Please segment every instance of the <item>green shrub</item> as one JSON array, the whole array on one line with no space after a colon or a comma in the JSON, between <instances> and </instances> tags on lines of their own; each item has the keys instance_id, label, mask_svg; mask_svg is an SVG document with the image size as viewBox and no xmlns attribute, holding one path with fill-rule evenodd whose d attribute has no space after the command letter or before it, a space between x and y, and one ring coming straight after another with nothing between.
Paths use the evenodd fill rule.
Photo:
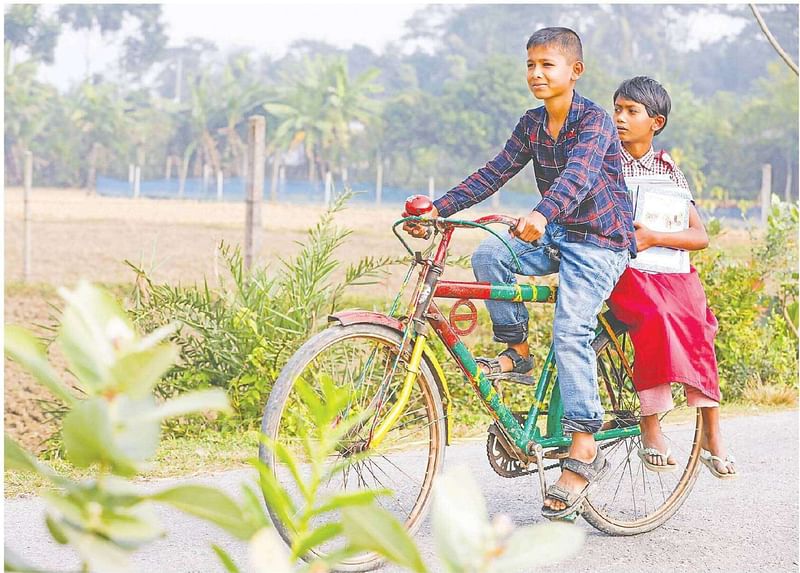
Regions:
<instances>
[{"instance_id":1,"label":"green shrub","mask_svg":"<svg viewBox=\"0 0 800 573\"><path fill-rule=\"evenodd\" d=\"M212 386L226 389L236 415L222 419L220 423L240 427L256 428L269 392L285 361L310 335L324 325L324 318L333 310L348 286L370 284L396 259L389 257L366 257L346 268L343 280L333 281L333 274L339 266L336 254L352 231L335 226L334 215L343 209L351 193L346 192L338 196L307 235L300 251L295 257L282 261L277 269L255 266L249 272L245 269L239 249L222 244L220 250L228 276L220 278L219 283L187 286L154 283L145 271L127 262L138 273L131 312L137 325L146 330L174 321L180 325L173 338L180 349L180 361L157 387L158 394L166 397L190 389ZM193 430L191 425L171 425L173 434Z\"/></svg>"},{"instance_id":2,"label":"green shrub","mask_svg":"<svg viewBox=\"0 0 800 573\"><path fill-rule=\"evenodd\" d=\"M748 396L753 396L752 388L765 385L793 386L796 382L798 365L797 340L790 318L797 304L797 250L798 206L782 203L774 198L773 207L769 217L766 235L761 241L751 237L752 244L747 261L733 262L721 251L712 248L697 254L694 262L705 288L709 303L719 322L719 330L716 340L716 351L719 368L721 389L727 398L742 398L749 387ZM719 225L708 225L712 236L720 232Z\"/></svg>"}]
</instances>

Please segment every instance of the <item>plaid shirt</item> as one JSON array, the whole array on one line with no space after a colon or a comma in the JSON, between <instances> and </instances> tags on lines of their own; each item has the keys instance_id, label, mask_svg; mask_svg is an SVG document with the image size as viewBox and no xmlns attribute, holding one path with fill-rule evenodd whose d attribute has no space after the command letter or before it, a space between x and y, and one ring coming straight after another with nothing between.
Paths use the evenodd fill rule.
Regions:
<instances>
[{"instance_id":1,"label":"plaid shirt","mask_svg":"<svg viewBox=\"0 0 800 573\"><path fill-rule=\"evenodd\" d=\"M441 217L446 217L485 200L522 169L529 161L533 162L537 185L543 198L535 208L550 222L564 225L568 241L583 241L616 251L628 248L635 257L631 202L623 180L619 138L610 116L605 110L574 92L572 104L563 128L555 141L546 131L547 115L544 106L528 111L522 116L502 151L492 160L434 202Z\"/></svg>"},{"instance_id":2,"label":"plaid shirt","mask_svg":"<svg viewBox=\"0 0 800 573\"><path fill-rule=\"evenodd\" d=\"M624 177L631 177L655 175L668 175L675 184L691 192L689 185L684 175L669 154L663 150L655 153L652 147L639 159L634 158L623 146L621 150L622 158L623 173Z\"/></svg>"}]
</instances>

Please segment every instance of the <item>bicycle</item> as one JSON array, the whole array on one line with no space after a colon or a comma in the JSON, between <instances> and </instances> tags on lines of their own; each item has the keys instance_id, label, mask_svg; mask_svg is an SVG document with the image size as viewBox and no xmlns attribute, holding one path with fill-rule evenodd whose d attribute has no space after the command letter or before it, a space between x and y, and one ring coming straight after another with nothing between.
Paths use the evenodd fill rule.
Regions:
<instances>
[{"instance_id":1,"label":"bicycle","mask_svg":"<svg viewBox=\"0 0 800 573\"><path fill-rule=\"evenodd\" d=\"M530 386L533 395L528 412L512 412L459 336L469 334L477 325L477 311L472 300L505 300L550 304L556 301L557 287L522 284L488 284L442 280L449 246L455 229L482 229L503 240L488 224L503 224L513 229L518 220L504 215L488 215L472 221L421 217L431 207L428 199L417 195L406 202L407 215L394 223L392 230L413 259L389 314L360 310L343 311L329 316L330 326L307 341L289 360L276 381L264 411L262 433L290 448L297 439L296 414L304 407L294 388L298 377L313 386L324 373L353 395L342 418L364 417L347 436L334 461L342 466L340 475L328 485L332 491L366 487L387 487L395 493L382 503L413 533L420 527L430 501L433 479L442 467L445 446L450 443L451 404L448 379L428 342L432 333L438 337L493 419L487 438L487 459L496 473L507 478L537 474L543 499L546 486L545 471L559 467L569 448L570 437L563 434L560 421L562 412L552 345L538 377L502 374L502 381ZM632 384L633 350L625 328L608 311L600 315L592 347L596 352L600 398L606 411L602 428L595 437L610 463L610 471L586 499L579 513L595 528L610 535L632 535L650 531L666 522L686 500L698 475L702 420L699 409L689 408L682 396L675 396L677 407L663 416L661 424L679 468L670 474L646 471L636 451L641 447L637 395ZM434 240L424 254L412 249L396 228L408 220L427 227ZM366 571L382 563L376 554L365 553L339 565L343 571ZM262 445L259 456L284 483L291 483L275 456ZM406 312L396 317L402 296L416 267L420 272ZM276 528L288 543L292 531L271 511ZM446 320L435 299L456 299ZM307 556L311 557L336 550L334 541Z\"/></svg>"}]
</instances>

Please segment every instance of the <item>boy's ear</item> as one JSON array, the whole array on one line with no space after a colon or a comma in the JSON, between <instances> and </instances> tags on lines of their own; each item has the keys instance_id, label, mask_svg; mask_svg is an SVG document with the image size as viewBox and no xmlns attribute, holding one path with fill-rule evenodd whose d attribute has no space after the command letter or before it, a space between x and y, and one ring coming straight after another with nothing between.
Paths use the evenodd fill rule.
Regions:
<instances>
[{"instance_id":1,"label":"boy's ear","mask_svg":"<svg viewBox=\"0 0 800 573\"><path fill-rule=\"evenodd\" d=\"M657 116L653 118L653 123L651 127L654 132L659 130L665 126L666 120L665 116L661 115L657 115Z\"/></svg>"},{"instance_id":2,"label":"boy's ear","mask_svg":"<svg viewBox=\"0 0 800 573\"><path fill-rule=\"evenodd\" d=\"M572 81L576 81L580 78L584 71L584 63L580 60L576 60L572 65L572 78L571 76Z\"/></svg>"}]
</instances>

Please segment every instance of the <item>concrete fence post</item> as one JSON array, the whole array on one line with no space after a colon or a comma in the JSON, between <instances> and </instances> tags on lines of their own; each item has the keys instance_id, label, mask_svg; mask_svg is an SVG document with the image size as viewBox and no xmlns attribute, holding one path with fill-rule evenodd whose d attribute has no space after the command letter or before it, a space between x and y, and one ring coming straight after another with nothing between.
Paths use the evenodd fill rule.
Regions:
<instances>
[{"instance_id":1,"label":"concrete fence post","mask_svg":"<svg viewBox=\"0 0 800 573\"><path fill-rule=\"evenodd\" d=\"M376 183L376 205L380 207L382 202L382 194L383 172L383 167L382 160L379 159L377 164Z\"/></svg>"},{"instance_id":2,"label":"concrete fence post","mask_svg":"<svg viewBox=\"0 0 800 573\"><path fill-rule=\"evenodd\" d=\"M324 203L326 207L330 205L332 196L332 189L333 185L332 180L332 174L329 170L325 175L324 192Z\"/></svg>"},{"instance_id":3,"label":"concrete fence post","mask_svg":"<svg viewBox=\"0 0 800 573\"><path fill-rule=\"evenodd\" d=\"M761 207L761 214L760 221L761 227L766 228L768 221L768 217L771 207L771 194L772 172L772 168L771 164L762 164L762 182L760 195Z\"/></svg>"},{"instance_id":4,"label":"concrete fence post","mask_svg":"<svg viewBox=\"0 0 800 573\"><path fill-rule=\"evenodd\" d=\"M137 200L140 196L141 172L141 168L137 165L134 169L133 186L133 197Z\"/></svg>"},{"instance_id":5,"label":"concrete fence post","mask_svg":"<svg viewBox=\"0 0 800 573\"><path fill-rule=\"evenodd\" d=\"M30 280L31 270L31 228L30 205L32 185L32 171L33 157L31 151L27 150L24 153L24 194L23 239L23 279L26 283Z\"/></svg>"},{"instance_id":6,"label":"concrete fence post","mask_svg":"<svg viewBox=\"0 0 800 573\"><path fill-rule=\"evenodd\" d=\"M252 266L260 248L261 231L262 227L261 208L263 199L266 120L264 116L255 115L248 119L248 149L247 153L248 163L245 192L246 196L246 211L244 261L245 268L249 270Z\"/></svg>"}]
</instances>

